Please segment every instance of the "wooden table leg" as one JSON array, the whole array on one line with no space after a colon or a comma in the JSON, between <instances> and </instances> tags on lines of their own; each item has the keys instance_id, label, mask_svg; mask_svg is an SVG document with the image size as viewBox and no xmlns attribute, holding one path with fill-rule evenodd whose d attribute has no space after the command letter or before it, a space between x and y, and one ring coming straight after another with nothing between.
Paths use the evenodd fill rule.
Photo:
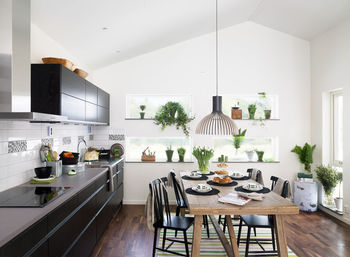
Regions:
<instances>
[{"instance_id":1,"label":"wooden table leg","mask_svg":"<svg viewBox=\"0 0 350 257\"><path fill-rule=\"evenodd\" d=\"M277 237L277 241L278 255L281 257L286 257L288 256L288 252L286 238L284 228L284 219L283 215L274 215L275 227Z\"/></svg>"},{"instance_id":2,"label":"wooden table leg","mask_svg":"<svg viewBox=\"0 0 350 257\"><path fill-rule=\"evenodd\" d=\"M194 227L192 243L192 249L191 256L194 257L199 257L200 255L200 245L202 229L203 216L201 215L195 215L194 219Z\"/></svg>"},{"instance_id":3,"label":"wooden table leg","mask_svg":"<svg viewBox=\"0 0 350 257\"><path fill-rule=\"evenodd\" d=\"M224 233L214 215L209 215L210 220L211 218L212 224L213 226L216 231L221 242L227 254L227 256L232 257L234 257L234 253L231 245L227 239Z\"/></svg>"},{"instance_id":4,"label":"wooden table leg","mask_svg":"<svg viewBox=\"0 0 350 257\"><path fill-rule=\"evenodd\" d=\"M237 243L237 241L234 230L231 217L230 215L226 215L225 217L227 226L229 232L231 244L233 251L235 257L240 257L239 251Z\"/></svg>"}]
</instances>

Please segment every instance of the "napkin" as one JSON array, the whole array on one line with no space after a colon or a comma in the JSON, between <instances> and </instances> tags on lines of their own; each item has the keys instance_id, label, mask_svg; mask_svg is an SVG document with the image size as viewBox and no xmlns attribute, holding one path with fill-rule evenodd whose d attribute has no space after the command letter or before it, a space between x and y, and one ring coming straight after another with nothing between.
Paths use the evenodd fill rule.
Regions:
<instances>
[{"instance_id":1,"label":"napkin","mask_svg":"<svg viewBox=\"0 0 350 257\"><path fill-rule=\"evenodd\" d=\"M240 205L240 206L244 205L250 201L251 199L244 197L236 193L230 193L224 196L219 198L218 201L223 203L227 203L236 205Z\"/></svg>"},{"instance_id":2,"label":"napkin","mask_svg":"<svg viewBox=\"0 0 350 257\"><path fill-rule=\"evenodd\" d=\"M263 195L265 194L254 193L256 192L249 193L239 192L238 194L241 196L254 200L261 201L263 200L265 196Z\"/></svg>"}]
</instances>

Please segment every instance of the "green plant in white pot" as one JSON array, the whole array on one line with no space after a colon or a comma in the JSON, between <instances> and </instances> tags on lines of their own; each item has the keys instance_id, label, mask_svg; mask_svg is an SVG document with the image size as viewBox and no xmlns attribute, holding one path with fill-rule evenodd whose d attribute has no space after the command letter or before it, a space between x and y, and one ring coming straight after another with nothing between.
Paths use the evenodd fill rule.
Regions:
<instances>
[{"instance_id":1,"label":"green plant in white pot","mask_svg":"<svg viewBox=\"0 0 350 257\"><path fill-rule=\"evenodd\" d=\"M343 198L341 196L341 184L343 180L343 173L341 172L339 172L337 173L338 177L339 185L339 189L338 198L337 196L334 200L336 205L337 210L341 212L343 211Z\"/></svg>"},{"instance_id":2,"label":"green plant in white pot","mask_svg":"<svg viewBox=\"0 0 350 257\"><path fill-rule=\"evenodd\" d=\"M318 180L322 185L327 198L327 204L329 205L333 205L333 192L338 183L341 181L342 176L339 175L339 171L338 173L334 168L329 165L328 166L320 165L321 166L317 166L315 170L316 176Z\"/></svg>"}]
</instances>

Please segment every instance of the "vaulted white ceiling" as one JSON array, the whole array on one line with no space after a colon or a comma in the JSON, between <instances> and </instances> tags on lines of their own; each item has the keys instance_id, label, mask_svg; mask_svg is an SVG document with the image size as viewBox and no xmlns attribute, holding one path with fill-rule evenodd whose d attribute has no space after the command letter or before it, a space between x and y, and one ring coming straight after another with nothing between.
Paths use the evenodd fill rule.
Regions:
<instances>
[{"instance_id":1,"label":"vaulted white ceiling","mask_svg":"<svg viewBox=\"0 0 350 257\"><path fill-rule=\"evenodd\" d=\"M148 52L213 31L215 27L215 0L32 0L32 20L35 24L91 68L98 68ZM283 32L308 40L340 22L350 16L350 0L219 0L219 24L221 28L230 26L247 21L252 21Z\"/></svg>"}]
</instances>

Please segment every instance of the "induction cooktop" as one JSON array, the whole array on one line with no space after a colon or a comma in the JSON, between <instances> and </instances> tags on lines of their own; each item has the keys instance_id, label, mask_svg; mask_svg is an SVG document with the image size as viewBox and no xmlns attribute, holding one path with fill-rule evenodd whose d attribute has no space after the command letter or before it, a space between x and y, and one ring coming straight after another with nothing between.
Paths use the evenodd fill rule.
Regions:
<instances>
[{"instance_id":1,"label":"induction cooktop","mask_svg":"<svg viewBox=\"0 0 350 257\"><path fill-rule=\"evenodd\" d=\"M0 193L0 207L7 208L17 207L20 208L39 208L44 206L58 198L71 188L69 187L57 187L41 186L39 187L19 186L7 190Z\"/></svg>"}]
</instances>

